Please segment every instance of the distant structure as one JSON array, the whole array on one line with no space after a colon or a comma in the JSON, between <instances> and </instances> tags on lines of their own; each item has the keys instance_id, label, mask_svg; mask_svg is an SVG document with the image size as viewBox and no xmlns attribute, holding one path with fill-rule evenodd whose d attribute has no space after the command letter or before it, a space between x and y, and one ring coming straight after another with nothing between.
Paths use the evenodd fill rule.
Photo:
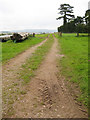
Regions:
<instances>
[{"instance_id":1,"label":"distant structure","mask_svg":"<svg viewBox=\"0 0 90 120\"><path fill-rule=\"evenodd\" d=\"M88 9L90 9L90 0L88 3Z\"/></svg>"}]
</instances>

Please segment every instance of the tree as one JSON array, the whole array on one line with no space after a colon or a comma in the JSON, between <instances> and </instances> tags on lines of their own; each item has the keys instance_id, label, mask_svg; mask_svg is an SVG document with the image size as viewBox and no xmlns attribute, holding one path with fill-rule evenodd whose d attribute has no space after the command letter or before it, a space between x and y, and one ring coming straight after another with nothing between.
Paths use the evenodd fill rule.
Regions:
<instances>
[{"instance_id":1,"label":"tree","mask_svg":"<svg viewBox=\"0 0 90 120\"><path fill-rule=\"evenodd\" d=\"M58 27L58 32L71 33L75 32L75 26L76 28L74 21L71 21L66 24L62 26Z\"/></svg>"},{"instance_id":2,"label":"tree","mask_svg":"<svg viewBox=\"0 0 90 120\"><path fill-rule=\"evenodd\" d=\"M90 37L90 9L86 11L85 16L86 23L88 26L88 34Z\"/></svg>"},{"instance_id":3,"label":"tree","mask_svg":"<svg viewBox=\"0 0 90 120\"><path fill-rule=\"evenodd\" d=\"M84 22L83 17L79 16L76 16L78 17L74 19L74 22L76 27L77 37L80 35L78 34L83 32L83 24Z\"/></svg>"},{"instance_id":4,"label":"tree","mask_svg":"<svg viewBox=\"0 0 90 120\"><path fill-rule=\"evenodd\" d=\"M85 16L86 24L89 24L90 22L90 9L86 11Z\"/></svg>"},{"instance_id":5,"label":"tree","mask_svg":"<svg viewBox=\"0 0 90 120\"><path fill-rule=\"evenodd\" d=\"M76 16L78 17L74 19L75 26L76 25L81 24L85 21L83 21L83 17L79 16Z\"/></svg>"},{"instance_id":6,"label":"tree","mask_svg":"<svg viewBox=\"0 0 90 120\"><path fill-rule=\"evenodd\" d=\"M68 22L72 20L74 17L74 15L72 15L73 11L73 8L75 7L73 7L68 4L61 4L59 9L58 7L58 10L60 10L59 14L63 15L57 18L57 20L64 18L63 19L63 24L64 26L67 22L68 19Z\"/></svg>"}]
</instances>

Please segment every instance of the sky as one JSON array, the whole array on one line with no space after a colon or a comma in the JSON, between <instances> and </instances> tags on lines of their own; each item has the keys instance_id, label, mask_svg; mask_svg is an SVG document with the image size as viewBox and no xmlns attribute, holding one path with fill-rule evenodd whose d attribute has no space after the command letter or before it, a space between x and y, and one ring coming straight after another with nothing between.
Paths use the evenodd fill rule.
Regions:
<instances>
[{"instance_id":1,"label":"sky","mask_svg":"<svg viewBox=\"0 0 90 120\"><path fill-rule=\"evenodd\" d=\"M55 20L61 15L59 14L58 13L58 9L60 6L60 4L66 3L72 5L70 6L74 6L74 13L75 17L78 16L84 16L85 14L85 12L88 8L88 4L89 0L0 0L0 31L16 30L31 29L52 29L56 30L58 26L62 25L63 24L63 20Z\"/></svg>"}]
</instances>

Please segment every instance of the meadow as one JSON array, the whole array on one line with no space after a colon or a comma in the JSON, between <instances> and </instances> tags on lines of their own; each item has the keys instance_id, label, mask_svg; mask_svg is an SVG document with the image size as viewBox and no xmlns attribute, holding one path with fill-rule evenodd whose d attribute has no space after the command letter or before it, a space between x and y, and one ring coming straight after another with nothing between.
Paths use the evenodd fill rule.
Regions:
<instances>
[{"instance_id":1,"label":"meadow","mask_svg":"<svg viewBox=\"0 0 90 120\"><path fill-rule=\"evenodd\" d=\"M0 45L2 48L2 62L5 63L12 58L16 56L24 51L29 48L32 47L32 46L37 44L43 41L44 39L45 41L45 38L49 35L47 34L39 34L41 35L37 35L34 37L30 37L26 40L22 42L16 43L14 43L10 40L6 42L0 43ZM1 59L1 55L0 57Z\"/></svg>"},{"instance_id":2,"label":"meadow","mask_svg":"<svg viewBox=\"0 0 90 120\"><path fill-rule=\"evenodd\" d=\"M87 106L88 104L88 37L83 37L81 36L82 34L81 35L80 33L80 37L76 37L76 34L63 34L61 38L58 34L54 35L57 37L59 42L60 54L63 54L64 56L59 62L61 69L61 74L65 76L66 80L71 81L73 83L74 83L78 84L80 88L81 94L78 98L77 100L81 101L82 102Z\"/></svg>"}]
</instances>

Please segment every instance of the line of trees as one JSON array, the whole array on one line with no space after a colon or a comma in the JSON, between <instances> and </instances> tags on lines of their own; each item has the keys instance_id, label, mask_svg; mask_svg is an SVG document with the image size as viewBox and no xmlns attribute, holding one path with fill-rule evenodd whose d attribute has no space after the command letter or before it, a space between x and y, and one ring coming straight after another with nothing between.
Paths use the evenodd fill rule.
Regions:
<instances>
[{"instance_id":1,"label":"line of trees","mask_svg":"<svg viewBox=\"0 0 90 120\"><path fill-rule=\"evenodd\" d=\"M79 36L79 33L89 33L90 29L90 9L86 11L85 16L81 17L82 16L77 16L75 19L75 16L73 14L73 8L75 7L68 5L70 4L61 4L60 7L59 9L58 7L59 13L60 14L62 15L56 19L58 20L63 19L63 25L59 27L58 28L58 32L69 33L77 33L77 36Z\"/></svg>"}]
</instances>

